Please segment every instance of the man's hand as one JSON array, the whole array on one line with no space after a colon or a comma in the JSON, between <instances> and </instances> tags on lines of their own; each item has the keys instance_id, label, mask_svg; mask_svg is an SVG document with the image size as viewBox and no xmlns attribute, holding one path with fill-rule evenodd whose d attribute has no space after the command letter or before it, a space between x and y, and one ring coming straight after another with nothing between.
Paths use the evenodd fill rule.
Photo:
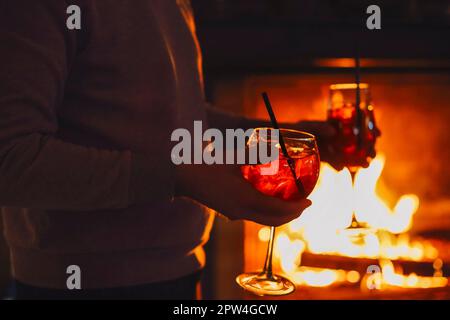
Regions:
<instances>
[{"instance_id":1,"label":"man's hand","mask_svg":"<svg viewBox=\"0 0 450 320\"><path fill-rule=\"evenodd\" d=\"M338 147L336 143L338 135L336 128L329 123L325 121L301 121L294 124L288 124L293 129L298 130L305 131L314 135L316 139L318 145L320 156L321 161L327 162L337 170L343 169L345 165L343 160L343 156Z\"/></svg>"},{"instance_id":2,"label":"man's hand","mask_svg":"<svg viewBox=\"0 0 450 320\"><path fill-rule=\"evenodd\" d=\"M264 195L252 187L242 176L238 166L234 165L202 165L180 165L176 167L176 195L188 197L199 202L224 215L233 220L240 219L250 220L264 225L277 226L287 223L301 215L304 210L311 205L311 201L306 199L298 201L285 201L272 197Z\"/></svg>"}]
</instances>

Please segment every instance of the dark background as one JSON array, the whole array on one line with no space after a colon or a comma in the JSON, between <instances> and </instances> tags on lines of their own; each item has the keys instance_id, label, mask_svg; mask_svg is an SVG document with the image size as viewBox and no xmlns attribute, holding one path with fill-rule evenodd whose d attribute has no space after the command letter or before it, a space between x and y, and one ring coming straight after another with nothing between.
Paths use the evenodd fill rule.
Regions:
<instances>
[{"instance_id":1,"label":"dark background","mask_svg":"<svg viewBox=\"0 0 450 320\"><path fill-rule=\"evenodd\" d=\"M217 73L284 71L291 72L301 69L318 67L314 64L317 59L332 58L353 57L357 44L362 57L368 58L409 60L409 67L441 67L438 62L424 61L428 59L448 61L450 54L449 38L450 6L448 1L436 0L399 0L395 1L325 0L192 0L197 20L198 34L204 55L204 64L206 73L211 76ZM366 25L366 8L371 4L377 4L381 10L381 30L367 30ZM398 61L401 66L406 66L404 62Z\"/></svg>"}]
</instances>

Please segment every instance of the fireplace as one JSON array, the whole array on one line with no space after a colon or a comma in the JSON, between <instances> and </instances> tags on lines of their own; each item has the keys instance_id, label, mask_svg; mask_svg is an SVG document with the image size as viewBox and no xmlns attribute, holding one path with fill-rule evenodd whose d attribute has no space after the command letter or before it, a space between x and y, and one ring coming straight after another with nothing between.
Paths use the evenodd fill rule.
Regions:
<instances>
[{"instance_id":1,"label":"fireplace","mask_svg":"<svg viewBox=\"0 0 450 320\"><path fill-rule=\"evenodd\" d=\"M216 105L224 109L249 116L268 119L260 93L268 91L279 121L322 120L326 119L327 101L330 84L354 82L355 46L359 49L362 70L361 81L370 85L378 125L383 133L377 143L378 154L370 167L357 173L355 190L351 185L348 171L337 172L323 163L319 184L311 196L314 204L303 216L277 231L276 267L297 283L298 290L285 299L403 299L450 299L449 275L450 251L450 174L447 169L450 113L450 46L444 42L449 24L448 4L443 1L377 1L382 11L382 29L375 32L367 31L364 23L367 1L348 1L345 5L338 1L316 0L299 1L295 0L225 1L198 1L193 3L197 12L198 32L203 51L207 97ZM252 223L230 222L218 218L208 248L208 265L205 280L206 296L212 298L255 298L245 293L233 282L237 274L262 268L269 229ZM353 210L361 224L351 227Z\"/></svg>"},{"instance_id":2,"label":"fireplace","mask_svg":"<svg viewBox=\"0 0 450 320\"><path fill-rule=\"evenodd\" d=\"M347 168L339 172L323 162L318 184L310 197L314 203L301 217L278 229L275 244L275 264L277 269L296 283L298 290L286 299L316 298L337 299L394 298L449 298L450 254L450 213L449 174L446 167L450 152L445 146L450 137L447 127L449 121L450 81L448 74L436 72L392 72L373 70L363 72L362 79L370 85L378 123L383 134L377 144L378 154L368 168L358 171L353 188ZM329 85L352 81L352 74L344 72L303 72L285 74L279 73L247 75L240 78L223 79L216 83L212 92L215 101L223 108L254 117L266 118L266 111L258 94L268 90L280 121L293 122L301 119L325 120ZM247 222L242 225L220 221L213 236L212 246L231 237L232 245L220 244L222 257L217 257L221 262L211 262L216 271L221 270L215 281L217 297L253 297L234 289L233 276L240 272L261 269L270 228ZM353 211L361 224L352 226Z\"/></svg>"}]
</instances>

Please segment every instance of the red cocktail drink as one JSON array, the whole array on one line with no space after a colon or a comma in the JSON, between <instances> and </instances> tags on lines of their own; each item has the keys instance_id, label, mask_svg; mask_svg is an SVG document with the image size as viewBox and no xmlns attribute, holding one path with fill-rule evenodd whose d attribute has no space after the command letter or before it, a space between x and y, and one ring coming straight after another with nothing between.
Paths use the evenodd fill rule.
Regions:
<instances>
[{"instance_id":1,"label":"red cocktail drink","mask_svg":"<svg viewBox=\"0 0 450 320\"><path fill-rule=\"evenodd\" d=\"M294 130L279 129L279 135L267 134L268 128L260 128L254 130L247 145L251 148L262 144L273 144L278 152L276 159L264 163L243 165L241 169L244 178L252 184L257 190L266 195L293 201L306 198L313 190L319 175L320 166L319 153L314 135ZM261 271L240 274L235 281L243 288L257 295L283 295L291 293L296 289L293 282L281 275L273 273L272 266L272 256L275 233L275 227L271 227L267 253L263 270Z\"/></svg>"},{"instance_id":2,"label":"red cocktail drink","mask_svg":"<svg viewBox=\"0 0 450 320\"><path fill-rule=\"evenodd\" d=\"M301 150L301 148L289 148L289 154L294 164L296 176L304 190L299 189L291 171L287 160L280 151L278 159L273 161L278 161L278 169L273 175L266 175L262 174L262 169L268 169L273 163L254 165L245 165L240 168L245 179L249 181L257 190L267 195L277 197L286 200L293 200L305 198L311 193L318 179L320 163L317 152L309 150Z\"/></svg>"}]
</instances>

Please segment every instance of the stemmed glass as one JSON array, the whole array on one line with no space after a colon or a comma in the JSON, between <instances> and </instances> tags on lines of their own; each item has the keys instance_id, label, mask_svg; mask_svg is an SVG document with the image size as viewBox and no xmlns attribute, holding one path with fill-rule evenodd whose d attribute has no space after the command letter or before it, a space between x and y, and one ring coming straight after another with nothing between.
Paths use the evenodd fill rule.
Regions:
<instances>
[{"instance_id":1,"label":"stemmed glass","mask_svg":"<svg viewBox=\"0 0 450 320\"><path fill-rule=\"evenodd\" d=\"M291 201L305 198L311 193L318 179L320 167L320 159L315 137L308 133L294 130L280 129L279 134L282 138L286 147L288 158L279 150L277 159L264 164L254 164L244 165L240 168L244 178L252 184L257 190L266 195L280 198L284 200ZM280 275L273 273L272 261L275 233L275 227L271 226L270 235L263 271L240 274L236 279L237 283L243 288L257 295L285 295L291 293L295 290L295 285L288 279ZM275 143L276 147L280 149L280 145L277 136L267 135L268 128L257 128L253 132L246 146L251 148L262 143ZM267 175L267 169L273 166L275 160L278 169ZM295 172L296 181L292 169L293 168Z\"/></svg>"},{"instance_id":2,"label":"stemmed glass","mask_svg":"<svg viewBox=\"0 0 450 320\"><path fill-rule=\"evenodd\" d=\"M375 145L376 139L380 134L375 122L374 108L372 104L370 91L368 83L344 83L330 85L330 91L328 107L328 121L336 127L339 132L336 145L339 147L338 153L342 155L344 164L350 171L353 185L357 170L375 156ZM356 228L363 226L356 219L355 213L353 213L351 227Z\"/></svg>"}]
</instances>

